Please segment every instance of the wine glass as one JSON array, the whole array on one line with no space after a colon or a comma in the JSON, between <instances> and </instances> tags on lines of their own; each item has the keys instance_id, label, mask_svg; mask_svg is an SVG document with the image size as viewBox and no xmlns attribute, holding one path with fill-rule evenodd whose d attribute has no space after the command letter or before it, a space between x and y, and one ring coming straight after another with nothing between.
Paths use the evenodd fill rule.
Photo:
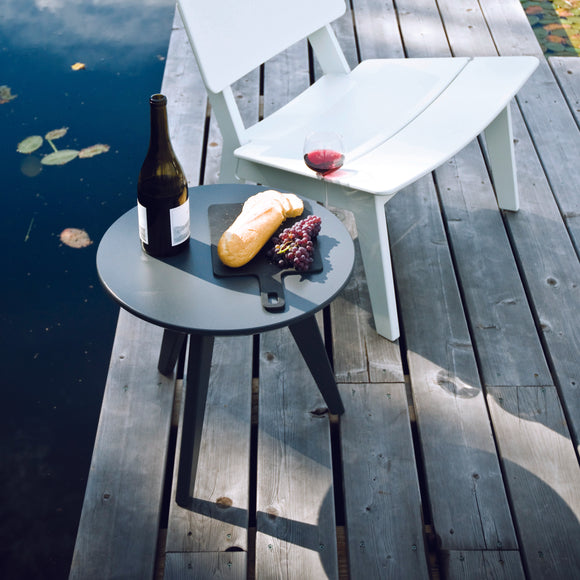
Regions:
<instances>
[{"instance_id":1,"label":"wine glass","mask_svg":"<svg viewBox=\"0 0 580 580\"><path fill-rule=\"evenodd\" d=\"M331 131L315 131L306 136L303 151L305 164L312 170L316 172L318 177L321 179L342 167L344 160L344 151L343 140L339 134ZM327 185L325 180L325 190L326 206L328 206Z\"/></svg>"}]
</instances>

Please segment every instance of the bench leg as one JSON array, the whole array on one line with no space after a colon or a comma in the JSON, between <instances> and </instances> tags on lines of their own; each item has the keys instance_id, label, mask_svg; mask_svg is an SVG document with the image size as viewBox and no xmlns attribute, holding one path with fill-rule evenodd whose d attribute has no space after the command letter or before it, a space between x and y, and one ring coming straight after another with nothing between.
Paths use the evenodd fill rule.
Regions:
<instances>
[{"instance_id":1,"label":"bench leg","mask_svg":"<svg viewBox=\"0 0 580 580\"><path fill-rule=\"evenodd\" d=\"M176 489L176 501L181 507L190 508L195 482L207 396L209 382L214 341L214 336L191 335L190 340L185 389L185 397L183 403L183 415L178 474Z\"/></svg>"},{"instance_id":2,"label":"bench leg","mask_svg":"<svg viewBox=\"0 0 580 580\"><path fill-rule=\"evenodd\" d=\"M335 378L315 317L312 316L288 326L302 355L329 409L332 414L344 414L344 407L337 386Z\"/></svg>"},{"instance_id":3,"label":"bench leg","mask_svg":"<svg viewBox=\"0 0 580 580\"><path fill-rule=\"evenodd\" d=\"M512 132L510 104L507 106L489 126L484 132L487 151L499 207L506 210L519 211L519 200Z\"/></svg>"},{"instance_id":4,"label":"bench leg","mask_svg":"<svg viewBox=\"0 0 580 580\"><path fill-rule=\"evenodd\" d=\"M385 199L378 196L369 195L364 197L358 197L353 205L346 208L353 212L355 218L361 252L371 303L376 332L392 341L398 340L400 334L395 291L385 211Z\"/></svg>"},{"instance_id":5,"label":"bench leg","mask_svg":"<svg viewBox=\"0 0 580 580\"><path fill-rule=\"evenodd\" d=\"M187 335L183 333L167 329L164 330L164 331L158 363L158 369L160 373L166 376L170 375L173 371L182 349Z\"/></svg>"}]
</instances>

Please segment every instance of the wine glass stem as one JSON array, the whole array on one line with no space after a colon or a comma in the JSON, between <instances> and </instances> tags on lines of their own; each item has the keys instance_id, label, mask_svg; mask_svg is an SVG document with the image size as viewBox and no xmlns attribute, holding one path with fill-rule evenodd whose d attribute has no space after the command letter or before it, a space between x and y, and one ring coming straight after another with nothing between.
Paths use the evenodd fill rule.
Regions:
<instances>
[{"instance_id":1,"label":"wine glass stem","mask_svg":"<svg viewBox=\"0 0 580 580\"><path fill-rule=\"evenodd\" d=\"M325 178L323 174L319 173L318 176L324 183L325 199L325 207L328 208L328 198L327 183Z\"/></svg>"}]
</instances>

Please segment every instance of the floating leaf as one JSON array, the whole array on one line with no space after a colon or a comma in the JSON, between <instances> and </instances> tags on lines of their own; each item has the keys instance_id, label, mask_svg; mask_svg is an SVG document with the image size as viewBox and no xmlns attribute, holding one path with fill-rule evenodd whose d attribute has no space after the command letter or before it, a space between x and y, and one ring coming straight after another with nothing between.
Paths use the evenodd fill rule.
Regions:
<instances>
[{"instance_id":1,"label":"floating leaf","mask_svg":"<svg viewBox=\"0 0 580 580\"><path fill-rule=\"evenodd\" d=\"M565 37L552 34L546 37L546 40L550 43L551 43L564 44L562 45L568 44L568 39Z\"/></svg>"},{"instance_id":2,"label":"floating leaf","mask_svg":"<svg viewBox=\"0 0 580 580\"><path fill-rule=\"evenodd\" d=\"M79 158L89 158L102 153L108 152L111 146L104 144L95 144L95 145L82 149L79 153Z\"/></svg>"},{"instance_id":3,"label":"floating leaf","mask_svg":"<svg viewBox=\"0 0 580 580\"><path fill-rule=\"evenodd\" d=\"M17 96L18 95L13 95L10 88L6 85L1 85L0 88L0 104L4 104L16 98Z\"/></svg>"},{"instance_id":4,"label":"floating leaf","mask_svg":"<svg viewBox=\"0 0 580 580\"><path fill-rule=\"evenodd\" d=\"M68 131L68 127L64 127L59 129L53 130L49 132L45 135L45 138L50 141L55 140L61 138L66 135L67 131Z\"/></svg>"},{"instance_id":5,"label":"floating leaf","mask_svg":"<svg viewBox=\"0 0 580 580\"><path fill-rule=\"evenodd\" d=\"M25 139L19 143L17 147L17 151L24 154L28 154L33 152L42 146L43 142L43 138L38 135L34 135Z\"/></svg>"},{"instance_id":6,"label":"floating leaf","mask_svg":"<svg viewBox=\"0 0 580 580\"><path fill-rule=\"evenodd\" d=\"M61 232L60 237L61 242L70 247L75 248L83 248L88 246L93 243L88 234L85 230L80 229L76 228L66 228Z\"/></svg>"},{"instance_id":7,"label":"floating leaf","mask_svg":"<svg viewBox=\"0 0 580 580\"><path fill-rule=\"evenodd\" d=\"M42 164L47 165L63 165L71 161L77 157L79 153L77 150L61 150L52 153L46 156L41 160Z\"/></svg>"},{"instance_id":8,"label":"floating leaf","mask_svg":"<svg viewBox=\"0 0 580 580\"><path fill-rule=\"evenodd\" d=\"M531 15L538 14L543 12L543 8L540 6L534 5L536 6L529 6L525 9L525 13L529 15Z\"/></svg>"},{"instance_id":9,"label":"floating leaf","mask_svg":"<svg viewBox=\"0 0 580 580\"><path fill-rule=\"evenodd\" d=\"M534 33L541 43L549 33L548 32L544 27L537 27L534 29Z\"/></svg>"},{"instance_id":10,"label":"floating leaf","mask_svg":"<svg viewBox=\"0 0 580 580\"><path fill-rule=\"evenodd\" d=\"M81 70L85 69L85 64L80 62L77 62L72 65L71 64L71 69L75 71Z\"/></svg>"}]
</instances>

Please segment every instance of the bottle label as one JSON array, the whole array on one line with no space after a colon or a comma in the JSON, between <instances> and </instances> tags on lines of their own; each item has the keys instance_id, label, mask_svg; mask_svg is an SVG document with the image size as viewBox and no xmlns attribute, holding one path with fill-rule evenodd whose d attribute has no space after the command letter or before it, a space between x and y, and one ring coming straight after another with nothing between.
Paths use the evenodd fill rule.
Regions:
<instances>
[{"instance_id":1,"label":"bottle label","mask_svg":"<svg viewBox=\"0 0 580 580\"><path fill-rule=\"evenodd\" d=\"M189 197L185 203L177 207L170 209L170 222L172 246L175 246L187 240L190 234L190 224Z\"/></svg>"},{"instance_id":2,"label":"bottle label","mask_svg":"<svg viewBox=\"0 0 580 580\"><path fill-rule=\"evenodd\" d=\"M139 235L141 240L144 244L148 244L148 238L147 215L147 211L145 207L138 202L137 205L138 209L138 213Z\"/></svg>"}]
</instances>

